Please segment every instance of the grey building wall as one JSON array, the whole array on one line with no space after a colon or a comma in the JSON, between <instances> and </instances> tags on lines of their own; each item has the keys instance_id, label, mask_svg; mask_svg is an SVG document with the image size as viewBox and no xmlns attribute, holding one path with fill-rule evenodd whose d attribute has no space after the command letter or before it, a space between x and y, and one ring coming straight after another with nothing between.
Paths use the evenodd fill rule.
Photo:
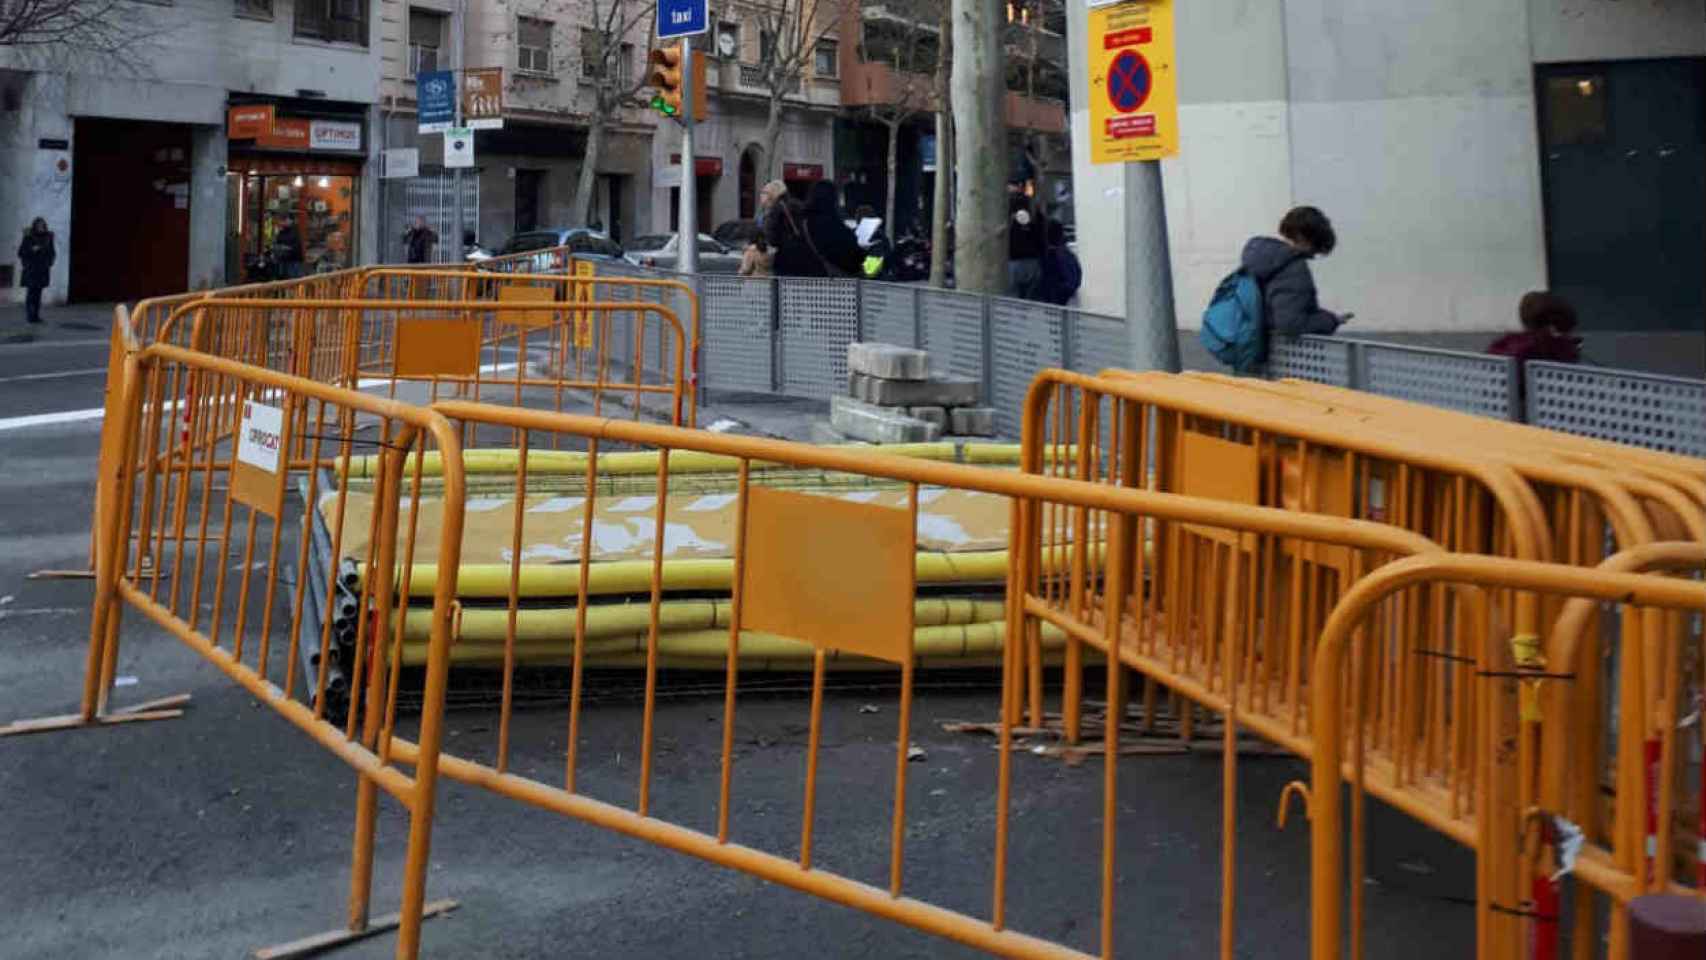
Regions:
<instances>
[{"instance_id":1,"label":"grey building wall","mask_svg":"<svg viewBox=\"0 0 1706 960\"><path fill-rule=\"evenodd\" d=\"M33 216L45 216L56 235L59 253L46 299L63 302L70 278L71 185L54 171L61 153L37 148L40 138L73 139L76 117L192 124L191 245L188 287L225 282L225 111L230 93L291 97L309 94L330 101L374 103L379 87L378 6L370 12L370 46L330 43L294 37L295 0L274 0L271 18L237 15L230 0L178 0L171 4L135 4L122 7L125 16L135 18L139 40L120 56L94 57L61 51L47 53L0 47L0 239L16 237ZM372 222L372 197L377 194L376 171L369 170L363 184L364 221ZM360 253L371 258L372 228L364 225ZM12 262L16 240L0 245L0 263ZM22 289L0 291L21 299Z\"/></svg>"},{"instance_id":2,"label":"grey building wall","mask_svg":"<svg viewBox=\"0 0 1706 960\"><path fill-rule=\"evenodd\" d=\"M1533 75L1534 63L1706 54L1706 4L1698 0L1432 0L1375 0L1357 5L1325 0L1175 0L1182 155L1163 162L1172 268L1180 324L1194 328L1217 279L1234 268L1245 237L1272 231L1286 208L1307 202L1323 207L1338 227L1340 249L1315 267L1326 306L1357 312L1355 330L1490 330L1509 326L1519 294L1546 282ZM1088 308L1118 313L1124 310L1124 225L1120 221L1121 167L1090 165L1085 76L1077 69L1072 76L1074 176L1079 245L1087 273L1080 299ZM1068 16L1072 62L1082 64L1086 52L1082 4Z\"/></svg>"}]
</instances>

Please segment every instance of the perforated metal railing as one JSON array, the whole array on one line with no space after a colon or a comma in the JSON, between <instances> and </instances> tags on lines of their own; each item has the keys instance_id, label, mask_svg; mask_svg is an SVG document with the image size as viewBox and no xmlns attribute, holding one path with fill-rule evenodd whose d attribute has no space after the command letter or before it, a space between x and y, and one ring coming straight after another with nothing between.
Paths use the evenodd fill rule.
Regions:
<instances>
[{"instance_id":1,"label":"perforated metal railing","mask_svg":"<svg viewBox=\"0 0 1706 960\"><path fill-rule=\"evenodd\" d=\"M1017 410L1035 373L1053 366L1090 374L1129 364L1131 334L1124 318L1051 305L921 286L852 279L771 278L701 275L689 280L700 296L704 333L697 376L704 389L825 399L841 390L846 382L845 346L861 339L929 350L933 375L976 380L982 387L982 404L995 409L996 434L1010 439L1018 436ZM1540 363L1528 364L1531 392L1524 398L1522 368L1509 357L1334 337L1273 337L1265 376L1345 387L1420 403L1670 451L1698 454L1706 451L1706 381ZM621 263L598 262L599 276L638 277L680 276ZM657 298L656 292L600 288L599 299Z\"/></svg>"},{"instance_id":2,"label":"perforated metal railing","mask_svg":"<svg viewBox=\"0 0 1706 960\"><path fill-rule=\"evenodd\" d=\"M1695 456L1706 456L1706 382L1546 362L1527 363L1526 419L1530 424L1607 440Z\"/></svg>"}]
</instances>

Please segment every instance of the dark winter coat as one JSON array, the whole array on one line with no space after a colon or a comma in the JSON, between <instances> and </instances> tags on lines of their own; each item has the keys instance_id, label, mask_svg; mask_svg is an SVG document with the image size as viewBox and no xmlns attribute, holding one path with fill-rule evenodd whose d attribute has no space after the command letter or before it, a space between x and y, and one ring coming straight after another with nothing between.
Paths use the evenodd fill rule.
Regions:
<instances>
[{"instance_id":1,"label":"dark winter coat","mask_svg":"<svg viewBox=\"0 0 1706 960\"><path fill-rule=\"evenodd\" d=\"M1308 257L1284 241L1270 237L1255 237L1248 241L1242 252L1241 267L1262 287L1264 308L1269 328L1283 335L1333 334L1343 322L1338 316L1319 307L1314 281L1307 263Z\"/></svg>"},{"instance_id":2,"label":"dark winter coat","mask_svg":"<svg viewBox=\"0 0 1706 960\"><path fill-rule=\"evenodd\" d=\"M50 270L56 259L56 252L52 232L40 233L26 232L17 252L22 267L20 284L25 288L49 286L50 282Z\"/></svg>"},{"instance_id":3,"label":"dark winter coat","mask_svg":"<svg viewBox=\"0 0 1706 960\"><path fill-rule=\"evenodd\" d=\"M833 185L821 180L813 188L810 199L803 210L785 217L781 227L782 241L778 246L772 270L779 276L825 277L835 275L827 266L839 270L842 276L856 277L861 275L864 252L859 246L854 232L846 226L836 208Z\"/></svg>"}]
</instances>

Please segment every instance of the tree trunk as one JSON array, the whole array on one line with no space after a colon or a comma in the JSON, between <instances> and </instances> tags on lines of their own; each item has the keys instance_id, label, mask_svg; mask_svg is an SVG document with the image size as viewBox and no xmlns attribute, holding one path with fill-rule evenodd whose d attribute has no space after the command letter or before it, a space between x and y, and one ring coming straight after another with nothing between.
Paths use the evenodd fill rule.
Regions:
<instances>
[{"instance_id":1,"label":"tree trunk","mask_svg":"<svg viewBox=\"0 0 1706 960\"><path fill-rule=\"evenodd\" d=\"M998 295L1007 292L1007 204L1005 186L1008 155L1004 117L1005 91L1004 53L999 39L1004 10L1001 0L952 0L954 35L957 39L952 68L952 100L958 107L955 118L956 143L955 268L957 289Z\"/></svg>"},{"instance_id":2,"label":"tree trunk","mask_svg":"<svg viewBox=\"0 0 1706 960\"><path fill-rule=\"evenodd\" d=\"M783 165L779 155L778 144L780 135L782 100L780 95L772 91L763 141L765 154L764 161L768 171L765 181L782 178Z\"/></svg>"},{"instance_id":3,"label":"tree trunk","mask_svg":"<svg viewBox=\"0 0 1706 960\"><path fill-rule=\"evenodd\" d=\"M902 120L898 118L886 123L887 129L886 184L887 182L884 228L892 241L897 236L896 215L896 204L898 161L898 141Z\"/></svg>"},{"instance_id":4,"label":"tree trunk","mask_svg":"<svg viewBox=\"0 0 1706 960\"><path fill-rule=\"evenodd\" d=\"M936 152L932 211L930 285L936 287L945 286L949 259L953 253L949 248L947 227L950 217L953 177L954 136L951 111L952 9L945 4L942 9L939 27L940 46L935 80L936 112L935 120Z\"/></svg>"},{"instance_id":5,"label":"tree trunk","mask_svg":"<svg viewBox=\"0 0 1706 960\"><path fill-rule=\"evenodd\" d=\"M596 183L596 168L599 161L605 132L606 120L596 113L590 120L585 154L582 160L574 202L571 212L570 226L591 226L593 194Z\"/></svg>"}]
</instances>

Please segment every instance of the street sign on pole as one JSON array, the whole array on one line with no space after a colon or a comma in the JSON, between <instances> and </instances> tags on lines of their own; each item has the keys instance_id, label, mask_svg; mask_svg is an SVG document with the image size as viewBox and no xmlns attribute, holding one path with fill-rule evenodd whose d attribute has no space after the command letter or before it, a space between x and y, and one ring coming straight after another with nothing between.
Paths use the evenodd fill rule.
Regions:
<instances>
[{"instance_id":1,"label":"street sign on pole","mask_svg":"<svg viewBox=\"0 0 1706 960\"><path fill-rule=\"evenodd\" d=\"M705 33L708 29L708 0L657 0L657 35L659 39L671 39Z\"/></svg>"},{"instance_id":2,"label":"street sign on pole","mask_svg":"<svg viewBox=\"0 0 1706 960\"><path fill-rule=\"evenodd\" d=\"M443 160L445 168L468 168L474 166L474 135L472 129L464 127L447 129L444 134L444 143Z\"/></svg>"},{"instance_id":3,"label":"street sign on pole","mask_svg":"<svg viewBox=\"0 0 1706 960\"><path fill-rule=\"evenodd\" d=\"M452 71L426 71L417 75L418 130L422 133L442 132L452 127L455 117L456 85Z\"/></svg>"},{"instance_id":4,"label":"street sign on pole","mask_svg":"<svg viewBox=\"0 0 1706 960\"><path fill-rule=\"evenodd\" d=\"M1179 153L1179 138L1172 0L1134 0L1107 6L1096 6L1088 11L1088 49L1091 161L1098 164L1156 160Z\"/></svg>"}]
</instances>

